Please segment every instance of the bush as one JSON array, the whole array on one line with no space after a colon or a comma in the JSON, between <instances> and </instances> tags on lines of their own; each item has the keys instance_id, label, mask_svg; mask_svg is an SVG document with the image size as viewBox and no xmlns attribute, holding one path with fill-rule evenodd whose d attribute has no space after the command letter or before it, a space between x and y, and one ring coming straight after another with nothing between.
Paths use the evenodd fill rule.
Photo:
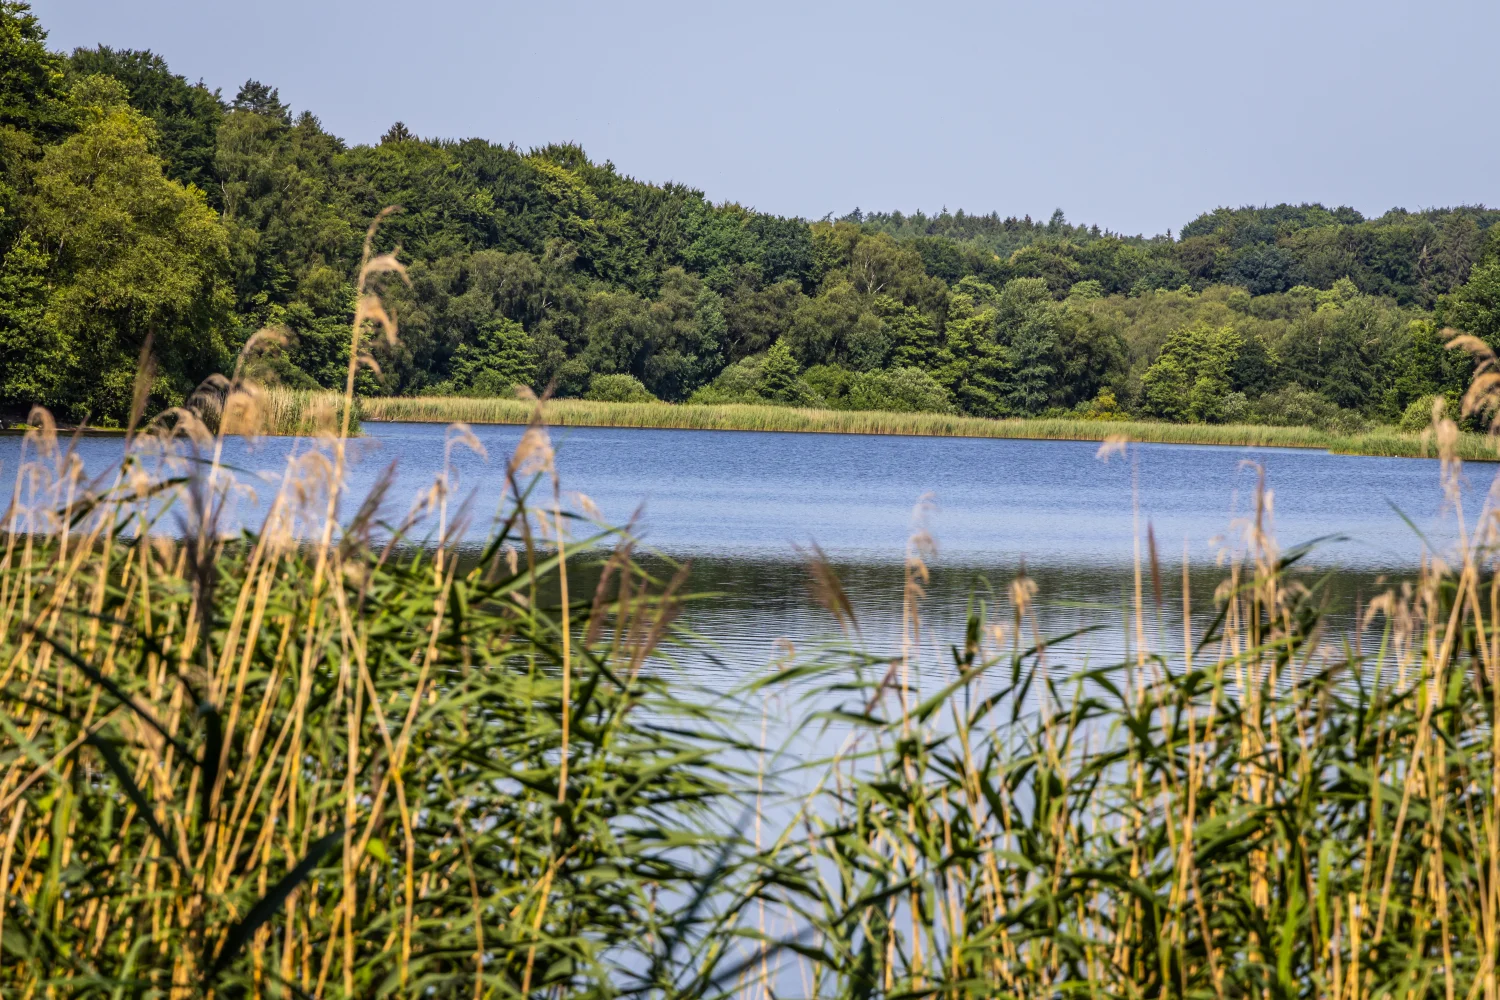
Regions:
<instances>
[{"instance_id":1,"label":"bush","mask_svg":"<svg viewBox=\"0 0 1500 1000\"><path fill-rule=\"evenodd\" d=\"M635 377L628 374L596 374L591 379L589 389L583 398L593 401L628 403L644 403L661 402Z\"/></svg>"},{"instance_id":2,"label":"bush","mask_svg":"<svg viewBox=\"0 0 1500 1000\"><path fill-rule=\"evenodd\" d=\"M590 374L587 362L580 358L573 358L564 362L557 368L554 378L555 395L563 398L582 396L590 384Z\"/></svg>"},{"instance_id":3,"label":"bush","mask_svg":"<svg viewBox=\"0 0 1500 1000\"><path fill-rule=\"evenodd\" d=\"M915 367L904 367L856 374L850 380L844 409L857 410L952 413L956 411L951 394L926 371Z\"/></svg>"},{"instance_id":4,"label":"bush","mask_svg":"<svg viewBox=\"0 0 1500 1000\"><path fill-rule=\"evenodd\" d=\"M851 384L858 374L839 365L817 365L807 369L801 376L803 382L812 390L822 397L829 408L842 410L851 408L847 405L847 397Z\"/></svg>"},{"instance_id":5,"label":"bush","mask_svg":"<svg viewBox=\"0 0 1500 1000\"><path fill-rule=\"evenodd\" d=\"M703 405L734 404L778 405L823 408L829 405L823 394L794 371L794 364L785 348L773 347L772 352L744 358L726 367L712 383L697 390L688 398L687 403Z\"/></svg>"},{"instance_id":6,"label":"bush","mask_svg":"<svg viewBox=\"0 0 1500 1000\"><path fill-rule=\"evenodd\" d=\"M1294 384L1262 396L1247 409L1251 422L1275 426L1306 426L1344 434L1359 433L1365 429L1367 421L1357 412L1343 409L1320 394Z\"/></svg>"},{"instance_id":7,"label":"bush","mask_svg":"<svg viewBox=\"0 0 1500 1000\"><path fill-rule=\"evenodd\" d=\"M1399 428L1402 432L1411 433L1420 433L1431 427L1433 407L1434 402L1442 397L1431 395L1425 395L1417 398L1410 403L1403 412L1399 421Z\"/></svg>"},{"instance_id":8,"label":"bush","mask_svg":"<svg viewBox=\"0 0 1500 1000\"><path fill-rule=\"evenodd\" d=\"M475 377L469 389L456 394L485 398L499 397L510 398L515 396L518 387L525 384L495 371L483 371Z\"/></svg>"},{"instance_id":9,"label":"bush","mask_svg":"<svg viewBox=\"0 0 1500 1000\"><path fill-rule=\"evenodd\" d=\"M1267 393L1254 402L1251 409L1254 422L1276 426L1319 426L1337 411L1337 407L1320 395L1297 385L1290 385L1273 392Z\"/></svg>"},{"instance_id":10,"label":"bush","mask_svg":"<svg viewBox=\"0 0 1500 1000\"><path fill-rule=\"evenodd\" d=\"M1121 421L1128 420L1129 416L1120 406L1112 390L1106 388L1101 390L1095 399L1089 402L1081 403L1070 413L1065 414L1069 417L1101 421Z\"/></svg>"},{"instance_id":11,"label":"bush","mask_svg":"<svg viewBox=\"0 0 1500 1000\"><path fill-rule=\"evenodd\" d=\"M741 359L728 366L708 385L699 388L689 397L688 403L711 405L730 403L763 403L767 402L758 392L764 355L757 355Z\"/></svg>"},{"instance_id":12,"label":"bush","mask_svg":"<svg viewBox=\"0 0 1500 1000\"><path fill-rule=\"evenodd\" d=\"M951 394L926 371L915 367L859 372L835 365L822 365L808 368L800 380L832 409L858 411L931 412L950 413L956 411Z\"/></svg>"}]
</instances>

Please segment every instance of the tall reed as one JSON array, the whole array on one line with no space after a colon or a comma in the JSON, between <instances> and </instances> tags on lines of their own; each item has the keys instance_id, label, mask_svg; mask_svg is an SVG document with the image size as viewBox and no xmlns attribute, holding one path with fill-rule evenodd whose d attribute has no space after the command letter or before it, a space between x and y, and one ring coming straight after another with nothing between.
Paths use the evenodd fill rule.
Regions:
<instances>
[{"instance_id":1,"label":"tall reed","mask_svg":"<svg viewBox=\"0 0 1500 1000\"><path fill-rule=\"evenodd\" d=\"M803 764L814 791L799 801L778 842L760 858L764 896L775 900L771 925L797 929L803 946L778 978L816 996L1314 997L1339 1000L1379 997L1495 997L1500 909L1500 637L1493 626L1500 609L1493 512L1485 510L1452 566L1428 557L1416 580L1379 594L1364 610L1365 633L1327 636L1319 590L1291 572L1305 551L1280 552L1271 533L1271 494L1263 490L1221 587L1212 621L1195 630L1184 561L1180 642L1154 651L1147 639L1164 616L1161 564L1152 544L1137 566L1128 658L1113 666L1064 668L1052 640L1037 632L1030 581L1019 579L999 605L976 605L963 637L945 648L948 670L922 656L920 603L927 570L919 554L909 557L906 622L900 653L888 659L860 653L790 667L765 683L824 678L809 725L835 720L849 731L835 754ZM1444 479L1461 519L1454 425L1437 413L1434 431L1444 450ZM853 623L836 577L820 565L816 589L836 618ZM911 683L925 660L927 683Z\"/></svg>"},{"instance_id":2,"label":"tall reed","mask_svg":"<svg viewBox=\"0 0 1500 1000\"><path fill-rule=\"evenodd\" d=\"M712 765L716 725L698 699L682 699L647 667L672 632L683 579L656 580L633 562L631 541L620 535L590 594L569 597L564 539L586 523L561 508L545 427L535 423L511 460L490 543L465 560L450 543L474 512L450 502L454 484L445 470L387 538L380 533L385 478L346 520L338 517L362 336L390 327L376 284L402 270L393 259L372 254L367 238L346 394L317 414L316 437L293 455L259 532L228 538L218 527L235 486L218 459L225 435L263 427L265 395L237 377L205 385L219 433L210 435L194 410L173 410L138 431L143 389L120 470L92 484L43 411L35 413L0 549L0 987L5 996L596 996L670 985L668 970L698 969L711 909L665 908L721 878L723 821L712 821L734 773ZM400 541L419 520L436 521L435 546L412 549ZM480 447L461 427L446 447Z\"/></svg>"}]
</instances>

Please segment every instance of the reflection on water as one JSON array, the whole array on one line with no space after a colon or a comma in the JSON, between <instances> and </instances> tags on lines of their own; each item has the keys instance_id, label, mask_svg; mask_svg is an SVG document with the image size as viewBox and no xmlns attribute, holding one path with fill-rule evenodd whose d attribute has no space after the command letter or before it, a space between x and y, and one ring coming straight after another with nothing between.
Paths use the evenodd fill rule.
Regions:
<instances>
[{"instance_id":1,"label":"reflection on water","mask_svg":"<svg viewBox=\"0 0 1500 1000\"><path fill-rule=\"evenodd\" d=\"M864 713L871 689L849 687L855 679L846 649L855 644L876 657L898 658L902 649L904 567L889 563L842 563L835 566L860 624L858 636L841 633L838 621L815 598L806 565L792 560L705 559L692 561L692 581L704 599L689 601L680 621L699 638L678 650L659 669L669 670L680 690L693 690L718 703L742 738L773 750L779 786L793 804L823 776L825 762L844 751L857 729L846 719L827 715L831 710ZM1136 576L1133 567L1049 567L1027 570L1036 593L1018 633L1008 586L1020 568L1014 564L985 567L934 567L920 605L921 635L909 658L917 700L930 696L956 678L955 647L962 649L969 610L982 604L989 624L1005 629L1000 651L1023 651L1043 642L1043 660L1064 704L1080 693L1100 696L1098 685L1076 688L1070 680L1086 671L1135 662L1137 653ZM1347 636L1355 652L1375 650L1379 635L1359 628L1360 609L1390 584L1371 571L1313 569L1292 574L1289 582L1317 589L1328 634L1335 639L1325 651L1337 657ZM1147 653L1182 663L1184 606L1180 565L1159 567L1160 598L1147 560L1140 577L1142 617L1139 626ZM1188 574L1192 643L1202 641L1219 607L1214 595L1228 573L1209 565ZM839 665L837 672L750 690L795 659L801 665L822 661ZM975 686L981 695L998 691L1009 671L1003 659ZM898 718L898 699L890 692L875 715ZM590 592L595 578L592 566L579 565L580 592ZM753 772L765 762L758 754L729 758ZM1037 710L1040 685L1030 687L1020 710ZM664 580L678 567L646 562ZM885 673L882 665L863 672L867 685ZM950 721L944 716L931 724L943 731Z\"/></svg>"},{"instance_id":2,"label":"reflection on water","mask_svg":"<svg viewBox=\"0 0 1500 1000\"><path fill-rule=\"evenodd\" d=\"M714 641L710 653L684 665L715 686L764 666L785 642L801 647L835 630L833 620L810 600L794 545L816 541L838 566L871 649L887 653L899 643L903 556L919 497L930 501L923 523L938 543L923 613L928 662L942 664L947 643L958 640L970 595L1003 591L1022 566L1037 584L1036 630L1046 637L1094 628L1051 655L1095 662L1119 660L1130 649L1138 535L1148 523L1161 546L1163 592L1159 606L1149 572L1144 579L1151 644L1181 648L1180 561L1191 559L1194 616L1207 615L1224 571L1214 567L1250 508L1261 467L1273 492L1276 533L1287 543L1340 534L1315 548L1306 562L1329 574L1332 611L1350 621L1358 596L1374 593L1377 573L1411 574L1422 550L1421 532L1440 549L1456 536L1453 513L1444 511L1436 461L1350 457L1305 450L1143 445L1128 458L1102 462L1095 443L575 428L554 431L563 486L589 496L610 523L636 522L647 548L696 561L692 587L719 595L691 605L685 623ZM486 454L452 445L448 428L426 424L371 424L352 450L345 516L393 461L399 476L385 503L386 519L395 523L447 465L458 496L469 500L468 540L475 544L489 531L505 487L504 463L523 431L516 427L475 427ZM271 438L251 446L231 438L223 459L254 492L241 500L237 517L255 525L290 458L310 448L308 442ZM79 452L91 476L105 473L120 461L121 439L104 437L79 441ZM9 497L22 439L0 437L0 496ZM1464 501L1472 517L1480 506L1491 467L1471 468Z\"/></svg>"},{"instance_id":3,"label":"reflection on water","mask_svg":"<svg viewBox=\"0 0 1500 1000\"><path fill-rule=\"evenodd\" d=\"M683 621L689 629L713 640L718 657L693 658L682 665L705 687L718 688L765 667L792 647L804 648L839 635L839 624L812 595L805 566L794 561L695 560L692 578L696 589L714 596L688 605ZM1020 631L1022 649L1041 639L1048 645L1047 657L1061 667L1116 663L1134 655L1136 646L1135 575L1132 568L1028 568L1037 593ZM964 625L971 608L984 604L991 623L1004 627L1008 643L1015 639L1014 609L1007 590L1019 567L996 566L989 569L935 567L920 606L924 663L939 670L951 664L950 647L963 641ZM900 650L903 583L902 566L887 564L844 564L835 566L856 613L864 646L877 655L894 655ZM1148 567L1143 569L1141 584L1144 612L1141 624L1148 651L1176 657L1181 654L1183 606L1181 572L1179 567L1162 567L1160 602ZM1360 607L1387 586L1381 574L1357 570L1310 570L1292 578L1319 589L1333 633L1353 632ZM1194 641L1199 641L1216 610L1215 592L1227 574L1223 569L1204 567L1190 573L1190 602Z\"/></svg>"}]
</instances>

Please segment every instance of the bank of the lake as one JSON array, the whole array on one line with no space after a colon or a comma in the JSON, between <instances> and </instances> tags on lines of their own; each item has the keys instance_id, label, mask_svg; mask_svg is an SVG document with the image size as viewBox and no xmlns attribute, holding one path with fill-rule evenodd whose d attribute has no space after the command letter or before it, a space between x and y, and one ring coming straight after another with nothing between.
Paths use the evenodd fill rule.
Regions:
<instances>
[{"instance_id":1,"label":"bank of the lake","mask_svg":"<svg viewBox=\"0 0 1500 1000\"><path fill-rule=\"evenodd\" d=\"M550 425L691 430L754 431L1047 440L1098 441L1117 435L1148 443L1320 449L1340 454L1386 457L1434 457L1434 446L1421 435L1383 429L1355 435L1341 435L1313 428L1254 425L1177 424L1149 421L1107 421L1045 418L1025 419L992 419L944 414L847 411L739 404L710 405L600 402L561 398L546 403L545 418ZM360 418L365 421L491 424L524 424L533 417L533 404L519 399L431 396L423 397L369 397L360 400ZM1466 460L1491 461L1496 457L1494 445L1481 435L1467 434L1460 437L1458 454Z\"/></svg>"}]
</instances>

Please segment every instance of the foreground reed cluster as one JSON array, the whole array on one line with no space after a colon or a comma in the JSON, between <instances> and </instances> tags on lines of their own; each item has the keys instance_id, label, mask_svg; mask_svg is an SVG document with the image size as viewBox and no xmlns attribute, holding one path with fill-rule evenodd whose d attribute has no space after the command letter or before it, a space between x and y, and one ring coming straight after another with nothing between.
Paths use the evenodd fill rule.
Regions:
<instances>
[{"instance_id":1,"label":"foreground reed cluster","mask_svg":"<svg viewBox=\"0 0 1500 1000\"><path fill-rule=\"evenodd\" d=\"M387 320L369 283L400 266L366 251L345 406L323 408L317 432L291 460L257 532L225 531L240 487L219 462L225 434L251 432L266 419L262 393L237 378L206 385L207 405L167 413L128 437L121 467L91 483L44 413L34 414L0 553L0 993L7 995L474 996L560 992L588 982L623 990L626 969L644 984L663 976L663 956L686 962L702 942L694 922L655 905L657 895L691 893L715 829L706 821L729 776L711 765L712 735L684 736L680 726L703 715L643 669L669 634L682 580L655 581L633 563L629 540L616 545L585 602L569 596L565 517L544 430L537 427L509 462L510 484L488 546L462 561L449 543L470 511L450 508L446 471L395 524L383 523L387 476L349 517L339 519L361 332ZM428 546L402 545L425 521ZM448 447L480 447L459 430Z\"/></svg>"},{"instance_id":2,"label":"foreground reed cluster","mask_svg":"<svg viewBox=\"0 0 1500 1000\"><path fill-rule=\"evenodd\" d=\"M6 886L0 989L179 995L234 988L275 995L463 994L489 980L526 992L587 975L605 952L639 952L671 935L653 922L649 895L694 878L695 841L709 835L696 816L726 780L707 766L707 746L664 727L699 714L641 671L673 617L674 591L646 577L619 548L582 621L571 623L551 599L566 570L555 549L540 551L530 531L557 529L555 511L530 512L513 502L488 548L462 565L439 533L433 552L374 543L378 494L334 532L337 459L316 448L300 457L258 535L224 539L213 532L216 469L188 472L171 504L149 502L163 482L132 456L119 480L96 499L80 487L75 463L43 431L25 474L27 505L11 521L0 581L5 736L0 743L0 885ZM448 512L441 482L426 500L440 525ZM180 531L161 530L180 514Z\"/></svg>"},{"instance_id":3,"label":"foreground reed cluster","mask_svg":"<svg viewBox=\"0 0 1500 1000\"><path fill-rule=\"evenodd\" d=\"M366 251L344 405L321 408L255 530L228 530L241 487L218 460L224 436L265 426L265 395L236 376L205 387L211 403L132 427L120 467L93 482L38 412L0 543L0 993L22 997L1138 997L1495 998L1500 941L1500 582L1490 510L1451 555L1368 601L1353 635L1330 635L1320 588L1273 539L1271 493L1262 489L1207 615L1190 607L1187 564L1178 596L1146 535L1120 664L1092 665L1038 625L1035 586L1026 576L972 604L963 635L933 636L922 618L933 540L913 534L898 628L862 621L832 566L814 553L808 580L841 632L818 649L791 652L727 700L689 689L671 659L694 639L676 625L689 577L647 570L627 533L597 527L564 502L539 404L508 468L508 489L483 510L457 500L448 462L411 511L387 511L388 476L364 499L343 496L361 336L388 325L374 283L400 265ZM1459 519L1457 428L1437 411L1431 436ZM464 525L493 509L493 529L479 551L457 549ZM1500 374L1486 357L1470 405L1491 410ZM769 729L791 703L806 706L800 723ZM457 426L447 448L479 446Z\"/></svg>"},{"instance_id":4,"label":"foreground reed cluster","mask_svg":"<svg viewBox=\"0 0 1500 1000\"><path fill-rule=\"evenodd\" d=\"M851 683L848 661L787 669L828 680L824 693L845 695L834 712L851 733L840 753L815 765L818 791L803 802L784 839L760 858L775 925L809 943L792 964L799 995L852 996L1473 998L1495 996L1500 908L1500 779L1496 750L1499 644L1493 626L1500 590L1484 562L1468 559L1454 572L1430 562L1416 582L1381 595L1364 610L1377 648L1322 633L1320 594L1288 574L1301 552L1281 556L1266 532L1264 495L1249 535L1248 560L1229 567L1215 616L1201 632L1186 624L1174 655L1151 652L1145 638L1162 625L1160 567L1152 553L1153 602L1139 571L1130 627L1138 644L1125 662L1092 669L1064 668L1030 621L1033 596L1024 578L1010 589L1010 613L997 622L977 612L951 653L950 680L913 691L911 652ZM908 605L904 648L917 647L919 618ZM910 561L908 590L919 594L925 570ZM1185 598L1179 622L1193 620Z\"/></svg>"}]
</instances>

